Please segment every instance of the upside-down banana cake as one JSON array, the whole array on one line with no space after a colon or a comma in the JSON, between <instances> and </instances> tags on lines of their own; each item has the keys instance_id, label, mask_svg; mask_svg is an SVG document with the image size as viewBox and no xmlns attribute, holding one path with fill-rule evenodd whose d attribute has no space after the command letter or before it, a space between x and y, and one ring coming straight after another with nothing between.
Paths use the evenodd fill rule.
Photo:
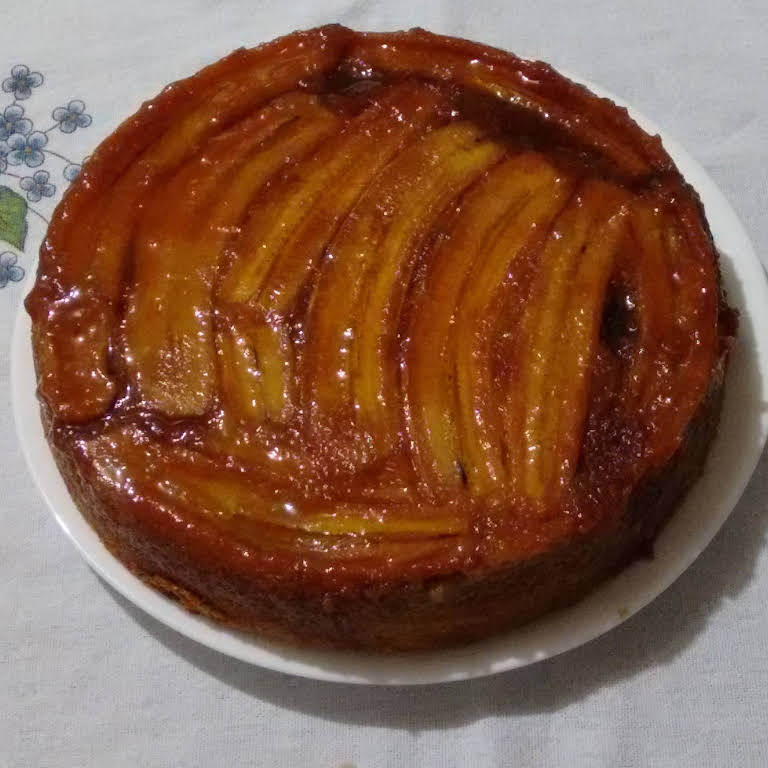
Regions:
<instances>
[{"instance_id":1,"label":"upside-down banana cake","mask_svg":"<svg viewBox=\"0 0 768 768\"><path fill-rule=\"evenodd\" d=\"M386 650L428 648L482 638L573 602L645 551L700 471L718 420L727 350L737 323L721 292L716 254L701 205L656 137L646 134L619 108L549 68L489 47L421 31L372 35L330 25L234 53L148 101L99 146L55 213L43 247L36 284L28 300L43 417L56 458L76 503L112 552L145 581L211 618L264 635L298 642Z\"/></svg>"}]
</instances>

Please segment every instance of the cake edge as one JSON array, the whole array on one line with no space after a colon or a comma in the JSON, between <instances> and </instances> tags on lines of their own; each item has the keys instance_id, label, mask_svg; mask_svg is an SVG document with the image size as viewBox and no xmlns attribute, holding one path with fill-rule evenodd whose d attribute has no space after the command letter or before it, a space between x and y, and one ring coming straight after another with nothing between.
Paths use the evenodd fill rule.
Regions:
<instances>
[{"instance_id":1,"label":"cake edge","mask_svg":"<svg viewBox=\"0 0 768 768\"><path fill-rule=\"evenodd\" d=\"M390 652L432 649L463 645L509 631L555 610L572 605L639 558L652 556L653 542L703 471L717 429L724 395L728 348L724 346L707 394L675 454L658 474L646 477L634 490L623 512L586 534L573 536L564 543L530 559L478 571L433 577L416 583L405 580L368 589L330 593L302 589L300 582L294 585L293 593L277 592L217 567L215 560L203 565L179 540L162 540L144 535L136 526L120 528L121 511L111 507L84 476L76 458L51 443L54 458L76 506L112 555L149 586L176 601L188 611L228 627L292 645ZM42 405L43 425L50 428L50 416Z\"/></svg>"}]
</instances>

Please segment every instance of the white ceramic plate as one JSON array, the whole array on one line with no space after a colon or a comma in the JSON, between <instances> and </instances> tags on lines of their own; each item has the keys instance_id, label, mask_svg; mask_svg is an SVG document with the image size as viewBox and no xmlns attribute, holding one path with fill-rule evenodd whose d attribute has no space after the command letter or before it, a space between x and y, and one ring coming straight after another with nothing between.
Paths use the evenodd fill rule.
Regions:
<instances>
[{"instance_id":1,"label":"white ceramic plate","mask_svg":"<svg viewBox=\"0 0 768 768\"><path fill-rule=\"evenodd\" d=\"M768 430L768 410L763 406L768 396L768 289L765 273L738 218L710 177L682 148L630 106L631 115L651 134L658 133L683 174L701 196L722 261L723 277L730 303L741 311L740 334L731 358L721 423L704 474L656 542L654 559L635 563L578 604L504 636L456 650L381 657L362 653L304 650L261 641L217 625L186 612L179 605L146 586L109 553L76 508L55 465L40 422L30 340L30 321L23 309L19 313L12 346L12 387L14 412L19 439L31 473L58 522L93 569L124 596L158 620L202 644L233 657L274 670L321 680L363 684L407 685L463 680L525 666L579 646L623 622L666 589L699 555L725 521L744 490L760 456ZM573 78L620 104L621 100L581 79Z\"/></svg>"}]
</instances>

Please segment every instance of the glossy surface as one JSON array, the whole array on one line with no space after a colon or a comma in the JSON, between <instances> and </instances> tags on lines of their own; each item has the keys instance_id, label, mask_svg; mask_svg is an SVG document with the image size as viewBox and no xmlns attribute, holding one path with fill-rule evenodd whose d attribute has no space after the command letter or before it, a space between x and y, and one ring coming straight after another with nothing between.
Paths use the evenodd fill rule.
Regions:
<instances>
[{"instance_id":1,"label":"glossy surface","mask_svg":"<svg viewBox=\"0 0 768 768\"><path fill-rule=\"evenodd\" d=\"M661 147L618 110L538 63L520 61L469 43L414 33L380 36L328 28L234 55L167 91L102 144L58 211L43 250L39 280L27 304L33 318L42 396L53 418L54 439L94 475L97 486L166 514L169 528L205 519L236 538L240 557L277 580L296 576L327 585L464 571L533 554L618 516L640 480L669 461L707 392L730 318L721 312L715 256L698 204ZM170 208L159 203L168 183L185 190Z\"/></svg>"},{"instance_id":2,"label":"glossy surface","mask_svg":"<svg viewBox=\"0 0 768 768\"><path fill-rule=\"evenodd\" d=\"M631 116L651 134L659 132L676 165L701 196L718 250L722 255L723 282L732 303L741 314L740 332L732 351L723 413L706 471L654 544L654 558L639 560L599 588L579 604L497 638L467 647L409 656L390 656L291 648L219 626L191 613L146 585L110 553L78 509L67 490L44 433L35 396L36 376L29 342L31 323L26 311L20 310L13 339L11 368L14 415L18 438L32 475L58 523L92 568L128 600L172 628L204 645L253 664L296 675L352 683L407 685L456 680L486 675L527 665L580 645L626 620L669 586L707 545L739 498L755 466L768 431L768 416L762 406L768 389L768 286L762 267L736 214L703 168L678 143L630 106ZM620 103L618 98L591 84L589 88Z\"/></svg>"}]
</instances>

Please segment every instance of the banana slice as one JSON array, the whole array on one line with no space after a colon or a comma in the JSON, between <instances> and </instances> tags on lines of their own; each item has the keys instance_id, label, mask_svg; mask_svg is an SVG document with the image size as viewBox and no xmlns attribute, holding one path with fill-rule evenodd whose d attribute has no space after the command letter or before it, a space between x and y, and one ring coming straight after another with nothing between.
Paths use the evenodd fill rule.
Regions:
<instances>
[{"instance_id":1,"label":"banana slice","mask_svg":"<svg viewBox=\"0 0 768 768\"><path fill-rule=\"evenodd\" d=\"M402 148L437 118L438 108L444 106L445 98L430 86L414 83L392 87L370 107L350 122L343 132L324 144L319 151L273 188L261 208L257 209L235 247L233 261L222 281L220 298L232 306L245 307L254 321L241 335L249 344L238 347L255 359L261 381L260 395L266 416L275 421L286 421L295 399L293 350L286 315L339 225L364 190L382 169Z\"/></svg>"},{"instance_id":2,"label":"banana slice","mask_svg":"<svg viewBox=\"0 0 768 768\"><path fill-rule=\"evenodd\" d=\"M469 533L469 523L465 515L461 515L450 506L437 507L390 502L374 499L369 503L348 501L321 503L305 499L293 489L276 489L272 483L260 481L227 467L195 451L165 443L129 427L112 429L101 435L83 442L82 448L94 463L103 481L117 489L130 487L135 498L147 503L161 505L169 502L220 521L235 521L239 518L287 529L325 536L438 537Z\"/></svg>"},{"instance_id":3,"label":"banana slice","mask_svg":"<svg viewBox=\"0 0 768 768\"><path fill-rule=\"evenodd\" d=\"M434 131L397 158L363 197L328 248L328 256L320 276L309 317L306 359L312 410L329 415L348 412L354 399L357 423L371 436L377 455L382 456L394 445L399 421L397 358L394 348L404 293L423 239L446 206L502 155L502 148L491 142L480 141L480 131L470 125L457 123Z\"/></svg>"},{"instance_id":4,"label":"banana slice","mask_svg":"<svg viewBox=\"0 0 768 768\"><path fill-rule=\"evenodd\" d=\"M466 285L457 310L454 356L458 397L458 416L461 460L472 490L482 496L498 489L505 479L502 449L503 435L498 416L501 403L495 395L491 357L493 318L500 288L515 267L516 260L527 245L540 241L572 192L573 184L566 178L562 178L548 162L534 156L518 173L523 194L488 246L481 262ZM516 386L512 381L502 388L505 393Z\"/></svg>"},{"instance_id":5,"label":"banana slice","mask_svg":"<svg viewBox=\"0 0 768 768\"><path fill-rule=\"evenodd\" d=\"M442 487L451 487L461 483L455 397L455 370L449 342L457 304L467 276L473 273L499 226L524 197L528 189L529 176L521 172L531 160L528 155L520 155L503 161L462 200L444 237L438 238L431 253L430 265L422 288L417 295L409 324L405 388L406 416L416 464L423 482L435 493Z\"/></svg>"},{"instance_id":6,"label":"banana slice","mask_svg":"<svg viewBox=\"0 0 768 768\"><path fill-rule=\"evenodd\" d=\"M545 123L566 131L572 137L601 152L628 174L641 175L649 173L656 167L666 167L670 162L660 143L650 141L637 128L618 121L610 110L600 110L601 101L575 84L570 88L561 88L560 99L554 100L541 94L547 89L540 87L552 79L552 71L543 64L521 61L513 68L501 57L494 57L493 52L479 47L477 58L468 58L465 49L453 53L450 43L426 32L413 33L376 34L366 35L350 48L348 56L356 70L369 70L397 75L413 74L461 84L539 117ZM435 56L434 45L440 47L440 56Z\"/></svg>"},{"instance_id":7,"label":"banana slice","mask_svg":"<svg viewBox=\"0 0 768 768\"><path fill-rule=\"evenodd\" d=\"M212 323L212 286L226 242L254 196L281 167L302 157L336 129L340 121L314 98L300 94L279 101L242 127L235 128L203 150L202 160L195 160L170 183L184 191L170 204L149 214L135 242L135 287L131 295L125 321L125 345L127 366L145 406L173 418L203 415L212 407L217 388ZM246 159L231 150L236 145Z\"/></svg>"},{"instance_id":8,"label":"banana slice","mask_svg":"<svg viewBox=\"0 0 768 768\"><path fill-rule=\"evenodd\" d=\"M561 377L561 355L566 345L572 344L564 332L568 324L571 291L581 264L606 248L612 256L615 242L605 243L602 238L602 225L609 214L617 212L625 198L615 186L602 182L585 182L575 199L559 217L543 249L536 281L521 324L521 380L518 392L511 390L508 396L505 418L506 422L508 465L512 483L523 495L539 501L544 493L547 468L551 462L556 438L561 399L566 395L560 389L576 383ZM576 347L577 360L587 365L591 362L591 347ZM592 332L598 323L586 326ZM588 334L590 343L594 336Z\"/></svg>"},{"instance_id":9,"label":"banana slice","mask_svg":"<svg viewBox=\"0 0 768 768\"><path fill-rule=\"evenodd\" d=\"M424 140L418 150L422 155L411 164L411 174L416 169L416 181L404 189L394 207L386 234L379 244L377 257L363 286L361 306L353 332L355 361L353 385L358 424L372 437L377 455L384 455L395 446L400 429L401 406L399 380L400 356L396 351L398 324L407 287L424 239L444 209L503 155L502 147L490 141L480 141L480 131L472 125L457 123L435 132ZM358 215L367 215L362 209Z\"/></svg>"},{"instance_id":10,"label":"banana slice","mask_svg":"<svg viewBox=\"0 0 768 768\"><path fill-rule=\"evenodd\" d=\"M264 46L253 51L240 52L214 66L196 81L182 82L147 108L147 112L117 131L87 166L87 184L78 185L83 200L73 200L69 219L78 225L53 227L46 242L44 261L56 258L56 286L41 285L40 291L62 291L61 298L50 318L51 327L38 330L53 346L40 360L40 392L57 418L76 423L101 416L112 404L117 391L109 359L118 320L117 309L137 221L148 197L188 158L194 156L204 142L281 93L292 90L301 79L333 69L350 37L342 30L325 30ZM322 45L306 45L312 36L322 38ZM79 208L90 209L84 220L75 214ZM114 147L125 155L125 161L112 157ZM87 333L88 345L78 342ZM134 124L142 124L142 130L135 130ZM273 55L280 49L285 56Z\"/></svg>"}]
</instances>

